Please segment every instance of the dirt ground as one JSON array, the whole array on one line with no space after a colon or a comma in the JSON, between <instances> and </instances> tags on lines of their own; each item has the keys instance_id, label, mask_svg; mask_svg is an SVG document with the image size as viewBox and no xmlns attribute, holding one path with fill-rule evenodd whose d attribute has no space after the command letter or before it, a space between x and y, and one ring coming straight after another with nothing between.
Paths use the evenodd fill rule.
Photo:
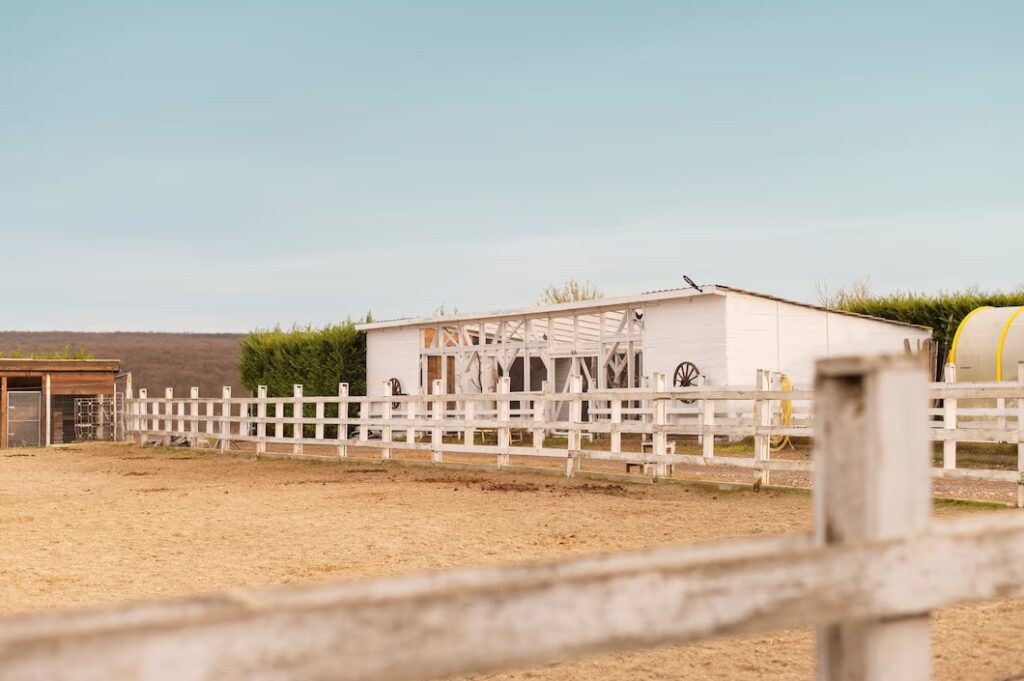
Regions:
<instances>
[{"instance_id":1,"label":"dirt ground","mask_svg":"<svg viewBox=\"0 0 1024 681\"><path fill-rule=\"evenodd\" d=\"M751 492L679 485L624 484L535 474L288 460L257 460L244 456L119 445L103 445L41 450L5 450L0 462L0 615L191 594L232 587L360 578L458 566L500 564L692 542L709 539L807 530L810 525L810 497L800 492ZM813 677L813 639L808 631L794 631L595 658L493 675L487 679L581 680L586 679L808 679ZM1005 680L1024 672L1024 601L1008 601L942 610L933 618L936 679ZM936 513L988 512L1015 513L939 506Z\"/></svg>"}]
</instances>

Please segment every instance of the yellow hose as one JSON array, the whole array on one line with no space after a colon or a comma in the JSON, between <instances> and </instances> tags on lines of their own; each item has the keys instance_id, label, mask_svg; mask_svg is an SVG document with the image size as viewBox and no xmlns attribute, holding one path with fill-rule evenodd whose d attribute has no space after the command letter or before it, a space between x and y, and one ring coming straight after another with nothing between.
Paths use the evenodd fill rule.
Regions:
<instances>
[{"instance_id":1,"label":"yellow hose","mask_svg":"<svg viewBox=\"0 0 1024 681\"><path fill-rule=\"evenodd\" d=\"M784 426L791 426L793 419L793 404L792 400L781 400L778 424ZM784 448L788 445L791 449L795 449L788 435L770 437L770 447L772 451L778 451ZM779 389L783 391L792 391L794 387L791 379L786 374L782 374L780 378Z\"/></svg>"}]
</instances>

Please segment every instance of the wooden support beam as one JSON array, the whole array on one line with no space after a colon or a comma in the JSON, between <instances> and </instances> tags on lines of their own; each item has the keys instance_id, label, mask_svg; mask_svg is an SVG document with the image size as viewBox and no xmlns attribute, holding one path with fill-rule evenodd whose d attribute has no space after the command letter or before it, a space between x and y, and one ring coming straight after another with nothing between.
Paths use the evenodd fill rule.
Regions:
<instances>
[{"instance_id":1,"label":"wooden support beam","mask_svg":"<svg viewBox=\"0 0 1024 681\"><path fill-rule=\"evenodd\" d=\"M8 437L8 378L5 376L0 376L0 449L7 449Z\"/></svg>"},{"instance_id":2,"label":"wooden support beam","mask_svg":"<svg viewBox=\"0 0 1024 681\"><path fill-rule=\"evenodd\" d=\"M231 408L232 388L229 386L223 386L222 390L221 415L220 452L226 452L230 449L231 427ZM209 405L212 411L213 402Z\"/></svg>"},{"instance_id":3,"label":"wooden support beam","mask_svg":"<svg viewBox=\"0 0 1024 681\"><path fill-rule=\"evenodd\" d=\"M929 530L931 510L930 454L928 443L926 404L926 377L920 363L913 357L895 356L884 358L844 358L818 362L815 408L816 427L814 482L815 537L820 545L835 546L914 537ZM818 678L822 681L883 681L897 677L902 681L927 681L930 677L930 638L929 613L924 609L895 618L845 623L821 628L818 633ZM919 586L905 583L907 590Z\"/></svg>"},{"instance_id":4,"label":"wooden support beam","mask_svg":"<svg viewBox=\"0 0 1024 681\"><path fill-rule=\"evenodd\" d=\"M339 399L338 414L339 423L337 436L338 440L337 451L337 456L339 459L348 457L349 425L344 421L349 418L349 405L348 401L349 391L349 383L341 382L338 386L338 395Z\"/></svg>"},{"instance_id":5,"label":"wooden support beam","mask_svg":"<svg viewBox=\"0 0 1024 681\"><path fill-rule=\"evenodd\" d=\"M443 424L446 406L446 402L443 398L444 392L443 382L439 379L435 379L432 384L432 395L436 397L432 402L432 419L434 422L431 432L431 461L435 463L443 463Z\"/></svg>"},{"instance_id":6,"label":"wooden support beam","mask_svg":"<svg viewBox=\"0 0 1024 681\"><path fill-rule=\"evenodd\" d=\"M52 430L52 382L50 374L45 374L43 378L43 417L45 421L43 429L43 444L45 448L51 446Z\"/></svg>"},{"instance_id":7,"label":"wooden support beam","mask_svg":"<svg viewBox=\"0 0 1024 681\"><path fill-rule=\"evenodd\" d=\"M393 402L391 399L393 392L393 388L390 380L383 381L383 393L384 399L382 403L382 414L383 424L381 428L381 458L389 461L392 457L392 450L391 446L392 438L392 428L388 423L392 417ZM446 364L446 358L442 357L442 363Z\"/></svg>"},{"instance_id":8,"label":"wooden support beam","mask_svg":"<svg viewBox=\"0 0 1024 681\"><path fill-rule=\"evenodd\" d=\"M947 430L955 430L957 426L957 399L953 397L948 397L943 400L944 409L943 420L943 428ZM955 469L957 461L957 441L950 439L943 442L943 467L947 469ZM956 365L951 363L945 365L943 378L946 384L952 385L956 383Z\"/></svg>"},{"instance_id":9,"label":"wooden support beam","mask_svg":"<svg viewBox=\"0 0 1024 681\"><path fill-rule=\"evenodd\" d=\"M297 440L301 440L303 435L303 427L302 423L303 411L303 405L302 400L304 392L303 384L294 384L293 387L292 419L293 438ZM303 444L297 441L293 446L293 453L299 455L303 455Z\"/></svg>"},{"instance_id":10,"label":"wooden support beam","mask_svg":"<svg viewBox=\"0 0 1024 681\"><path fill-rule=\"evenodd\" d=\"M198 422L199 411L199 387L191 387L190 392L189 409L190 421L188 425L188 429L190 434L189 441L189 446L195 449L198 445L199 421ZM266 386L262 386L265 398ZM265 428L265 424L260 424L259 428L261 426Z\"/></svg>"},{"instance_id":11,"label":"wooden support beam","mask_svg":"<svg viewBox=\"0 0 1024 681\"><path fill-rule=\"evenodd\" d=\"M1017 433L1018 437L1017 454L1017 469L1020 476L1017 488L1017 508L1024 508L1024 396L1017 398ZM1024 386L1024 362L1018 363L1017 378L1018 385Z\"/></svg>"}]
</instances>

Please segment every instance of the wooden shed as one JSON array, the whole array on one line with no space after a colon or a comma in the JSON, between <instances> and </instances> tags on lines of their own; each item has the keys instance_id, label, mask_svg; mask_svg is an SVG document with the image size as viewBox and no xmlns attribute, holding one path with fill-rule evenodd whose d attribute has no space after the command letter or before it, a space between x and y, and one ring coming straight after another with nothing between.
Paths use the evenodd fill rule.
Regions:
<instances>
[{"instance_id":1,"label":"wooden shed","mask_svg":"<svg viewBox=\"0 0 1024 681\"><path fill-rule=\"evenodd\" d=\"M115 360L64 360L0 359L0 448L43 446L86 440L115 439L118 409L117 383L120 372L120 362Z\"/></svg>"}]
</instances>

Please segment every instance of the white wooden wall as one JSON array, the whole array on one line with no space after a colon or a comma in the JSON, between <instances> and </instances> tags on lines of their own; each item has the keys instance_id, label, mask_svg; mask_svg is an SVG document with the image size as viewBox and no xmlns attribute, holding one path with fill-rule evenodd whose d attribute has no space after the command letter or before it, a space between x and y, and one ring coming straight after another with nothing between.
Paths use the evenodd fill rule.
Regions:
<instances>
[{"instance_id":1,"label":"white wooden wall","mask_svg":"<svg viewBox=\"0 0 1024 681\"><path fill-rule=\"evenodd\" d=\"M925 339L931 337L927 331L881 321L834 313L736 292L728 292L726 302L726 325L728 373L728 383L736 385L747 384L758 368L786 372L796 384L807 385L813 380L815 361L823 358L868 353L902 353L904 338Z\"/></svg>"},{"instance_id":2,"label":"white wooden wall","mask_svg":"<svg viewBox=\"0 0 1024 681\"><path fill-rule=\"evenodd\" d=\"M697 365L713 386L729 384L726 361L726 314L725 297L715 295L663 301L648 307L645 316L643 374L650 377L657 373L664 373L670 385L675 368L683 361L689 361ZM756 372L750 371L741 383L749 383Z\"/></svg>"},{"instance_id":3,"label":"white wooden wall","mask_svg":"<svg viewBox=\"0 0 1024 681\"><path fill-rule=\"evenodd\" d=\"M367 333L367 393L372 396L383 395L384 382L392 378L398 378L405 393L414 395L429 392L420 388L420 361L421 331L414 327L402 327L372 330Z\"/></svg>"}]
</instances>

